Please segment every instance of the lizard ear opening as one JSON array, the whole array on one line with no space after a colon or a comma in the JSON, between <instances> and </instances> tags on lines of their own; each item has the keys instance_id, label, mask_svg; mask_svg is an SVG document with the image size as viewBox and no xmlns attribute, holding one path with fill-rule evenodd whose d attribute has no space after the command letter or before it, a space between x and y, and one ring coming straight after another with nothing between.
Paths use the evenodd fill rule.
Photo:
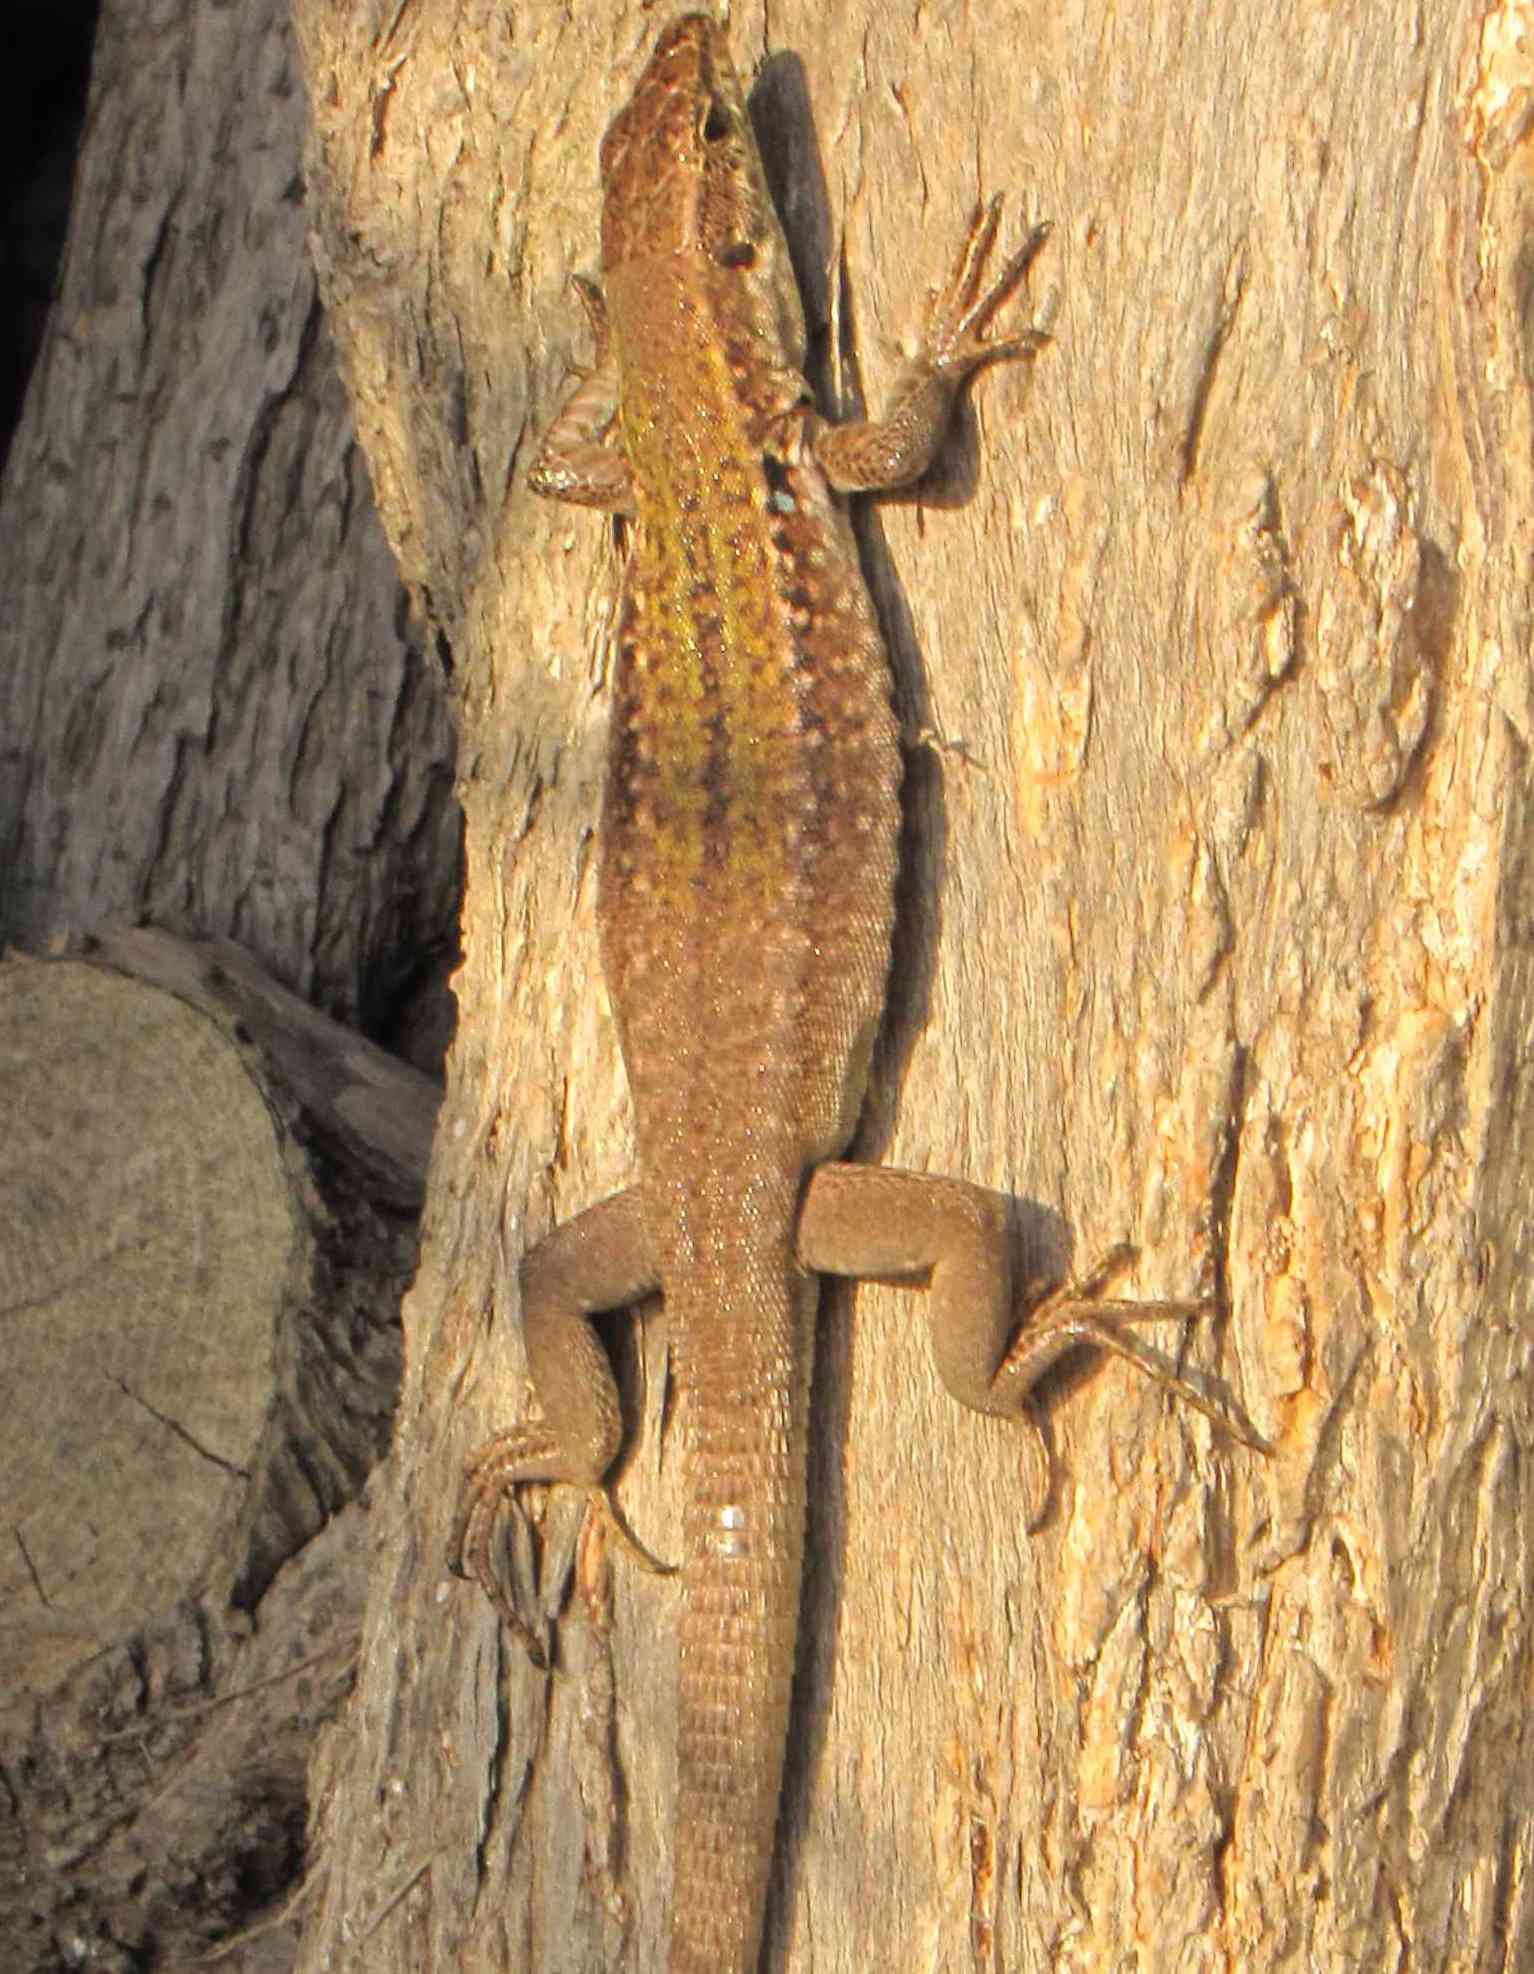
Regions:
<instances>
[{"instance_id":1,"label":"lizard ear opening","mask_svg":"<svg viewBox=\"0 0 1534 1974\"><path fill-rule=\"evenodd\" d=\"M711 145L719 144L731 133L732 120L728 107L717 97L712 97L707 106L700 127L700 133L705 143Z\"/></svg>"},{"instance_id":2,"label":"lizard ear opening","mask_svg":"<svg viewBox=\"0 0 1534 1974\"><path fill-rule=\"evenodd\" d=\"M746 240L726 243L719 251L717 259L721 266L732 269L748 270L755 266L758 253L753 242Z\"/></svg>"}]
</instances>

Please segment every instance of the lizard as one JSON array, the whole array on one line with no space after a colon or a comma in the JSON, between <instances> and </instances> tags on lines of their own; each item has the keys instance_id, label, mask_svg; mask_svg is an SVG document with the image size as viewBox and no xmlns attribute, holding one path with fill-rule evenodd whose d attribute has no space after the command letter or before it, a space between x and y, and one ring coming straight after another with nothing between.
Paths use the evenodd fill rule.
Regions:
<instances>
[{"instance_id":1,"label":"lizard","mask_svg":"<svg viewBox=\"0 0 1534 1974\"><path fill-rule=\"evenodd\" d=\"M701 12L669 23L600 147L602 284L577 283L598 345L532 460L533 491L621 516L630 545L615 629L616 660L597 884L603 964L635 1111L638 1181L554 1229L520 1260L523 1333L538 1414L491 1439L470 1461L453 1541L454 1567L479 1582L536 1662L545 1657L504 1583L496 1545L525 1484L572 1483L617 1530L604 1487L624 1430L612 1368L589 1317L662 1293L686 1446L670 1974L754 1974L760 1950L793 1675L806 1509L807 1417L820 1275L929 1280L932 1344L943 1383L966 1407L1031 1423L1029 1389L1063 1351L1085 1340L1121 1351L1209 1410L1204 1396L1130 1342L1128 1324L1202 1307L1105 1298L1110 1273L1047 1297L1018 1322L1005 1197L957 1180L847 1162L886 996L894 921L902 762L892 674L848 519L846 497L913 483L937 453L962 384L983 366L1030 357L1049 339L1038 330L991 336L1047 235L1039 226L987 282L1001 199L980 205L883 420L833 424L820 416L805 378L805 315L724 29Z\"/></svg>"}]
</instances>

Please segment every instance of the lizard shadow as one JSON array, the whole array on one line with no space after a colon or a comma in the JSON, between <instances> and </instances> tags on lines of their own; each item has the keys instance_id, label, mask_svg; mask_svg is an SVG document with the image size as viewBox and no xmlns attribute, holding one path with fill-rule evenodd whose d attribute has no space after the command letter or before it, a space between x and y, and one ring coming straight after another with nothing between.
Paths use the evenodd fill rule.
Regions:
<instances>
[{"instance_id":1,"label":"lizard shadow","mask_svg":"<svg viewBox=\"0 0 1534 1974\"><path fill-rule=\"evenodd\" d=\"M887 1149L908 1064L928 1019L939 944L950 833L938 750L911 737L932 731L931 703L912 613L884 536L878 512L885 500L918 500L923 507L958 507L978 483L978 427L963 391L937 462L913 489L852 501L851 521L864 576L885 638L895 683L895 706L906 739L899 871L889 987L864 1108L850 1157L877 1164ZM807 1826L812 1781L827 1743L833 1668L841 1630L841 1562L847 1543L846 1488L841 1456L851 1418L852 1284L822 1281L811 1411L808 1493L814 1512L807 1540L792 1718L773 1868L777 1885L768 1909L768 1954L787 1955L792 1882L798 1871L796 1834ZM747 101L769 188L784 231L805 311L807 339L805 369L821 410L838 422L865 416L851 280L835 223L816 135L804 63L794 54L780 52L765 62ZM1009 1201L1019 1281L1065 1278L1071 1242L1063 1219L1051 1210L1014 1197ZM1046 1401L1088 1373L1096 1353L1074 1351L1039 1383L1036 1414L1051 1475L1042 1510L1052 1506L1054 1459ZM901 1338L901 1347L926 1350L925 1323L920 1338Z\"/></svg>"}]
</instances>

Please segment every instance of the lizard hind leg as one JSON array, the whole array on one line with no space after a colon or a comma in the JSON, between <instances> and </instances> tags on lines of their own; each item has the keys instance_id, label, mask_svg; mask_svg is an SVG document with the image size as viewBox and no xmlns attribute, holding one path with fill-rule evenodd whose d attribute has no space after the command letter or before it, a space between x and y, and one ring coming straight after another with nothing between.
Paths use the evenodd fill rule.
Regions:
<instances>
[{"instance_id":1,"label":"lizard hind leg","mask_svg":"<svg viewBox=\"0 0 1534 1974\"><path fill-rule=\"evenodd\" d=\"M530 1484L564 1483L583 1489L592 1505L586 1524L593 1537L612 1531L647 1567L660 1568L619 1520L607 1494L606 1478L621 1445L622 1417L612 1367L589 1316L598 1310L623 1308L658 1288L641 1193L631 1188L596 1205L556 1228L525 1255L520 1270L523 1340L541 1418L521 1422L487 1440L471 1459L464 1481L450 1554L452 1568L478 1583L535 1664L547 1663L543 1646L519 1611L499 1558L508 1517L522 1513L521 1491Z\"/></svg>"},{"instance_id":2,"label":"lizard hind leg","mask_svg":"<svg viewBox=\"0 0 1534 1974\"><path fill-rule=\"evenodd\" d=\"M1266 1444L1234 1400L1212 1396L1132 1333L1137 1324L1210 1314L1207 1302L1115 1300L1107 1291L1133 1263L1133 1249L1116 1248L1080 1281L1057 1288L1020 1310L1014 1292L1006 1203L1001 1195L959 1181L884 1168L828 1163L817 1168L806 1191L798 1231L799 1259L821 1273L900 1280L928 1276L931 1341L940 1376L954 1398L975 1411L1017 1420L1039 1431L1028 1397L1038 1380L1068 1351L1082 1343L1110 1349L1199 1409L1249 1446L1267 1451Z\"/></svg>"}]
</instances>

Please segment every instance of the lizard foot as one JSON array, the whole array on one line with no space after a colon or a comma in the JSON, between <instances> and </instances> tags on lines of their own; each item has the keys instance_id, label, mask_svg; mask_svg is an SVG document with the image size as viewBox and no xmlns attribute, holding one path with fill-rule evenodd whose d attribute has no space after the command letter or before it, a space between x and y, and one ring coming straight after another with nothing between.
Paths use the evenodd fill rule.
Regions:
<instances>
[{"instance_id":1,"label":"lizard foot","mask_svg":"<svg viewBox=\"0 0 1534 1974\"><path fill-rule=\"evenodd\" d=\"M478 1583L507 1627L537 1667L548 1666L548 1650L518 1610L506 1571L500 1566L498 1554L508 1518L514 1511L526 1517L519 1490L525 1485L549 1479L549 1466L559 1455L559 1443L545 1428L526 1425L495 1436L477 1451L466 1470L447 1560L454 1573Z\"/></svg>"},{"instance_id":2,"label":"lizard foot","mask_svg":"<svg viewBox=\"0 0 1534 1974\"><path fill-rule=\"evenodd\" d=\"M981 293L985 267L999 230L1002 200L999 194L974 210L966 238L948 282L932 301L923 343L923 358L933 374L958 382L982 365L1032 355L1051 341L1047 332L1035 328L1003 341L991 342L986 334L995 316L1023 283L1033 262L1049 236L1049 224L1036 225L990 287Z\"/></svg>"},{"instance_id":3,"label":"lizard foot","mask_svg":"<svg viewBox=\"0 0 1534 1974\"><path fill-rule=\"evenodd\" d=\"M1080 1343L1095 1344L1119 1354L1192 1405L1243 1444L1268 1455L1274 1450L1235 1400L1227 1395L1213 1396L1174 1367L1163 1355L1132 1335L1132 1324L1201 1317L1213 1313L1215 1305L1206 1301L1144 1301L1109 1297L1105 1291L1131 1267L1136 1256L1130 1247L1112 1249L1083 1279L1054 1288L1030 1313L996 1375L996 1387L1025 1393L1066 1350Z\"/></svg>"},{"instance_id":4,"label":"lizard foot","mask_svg":"<svg viewBox=\"0 0 1534 1974\"><path fill-rule=\"evenodd\" d=\"M526 1425L495 1436L477 1451L466 1471L455 1528L449 1548L449 1563L454 1572L479 1584L510 1631L535 1665L544 1669L549 1663L547 1646L518 1610L505 1569L500 1568L497 1555L509 1516L522 1513L521 1489L529 1485L559 1483L550 1469L559 1463L561 1444L544 1426ZM578 1573L585 1595L595 1581L596 1570L590 1556L593 1538L608 1537L647 1573L672 1575L676 1567L660 1561L647 1549L622 1518L604 1482L587 1485L587 1521L580 1540L582 1562ZM590 1594L594 1624L604 1623Z\"/></svg>"}]
</instances>

